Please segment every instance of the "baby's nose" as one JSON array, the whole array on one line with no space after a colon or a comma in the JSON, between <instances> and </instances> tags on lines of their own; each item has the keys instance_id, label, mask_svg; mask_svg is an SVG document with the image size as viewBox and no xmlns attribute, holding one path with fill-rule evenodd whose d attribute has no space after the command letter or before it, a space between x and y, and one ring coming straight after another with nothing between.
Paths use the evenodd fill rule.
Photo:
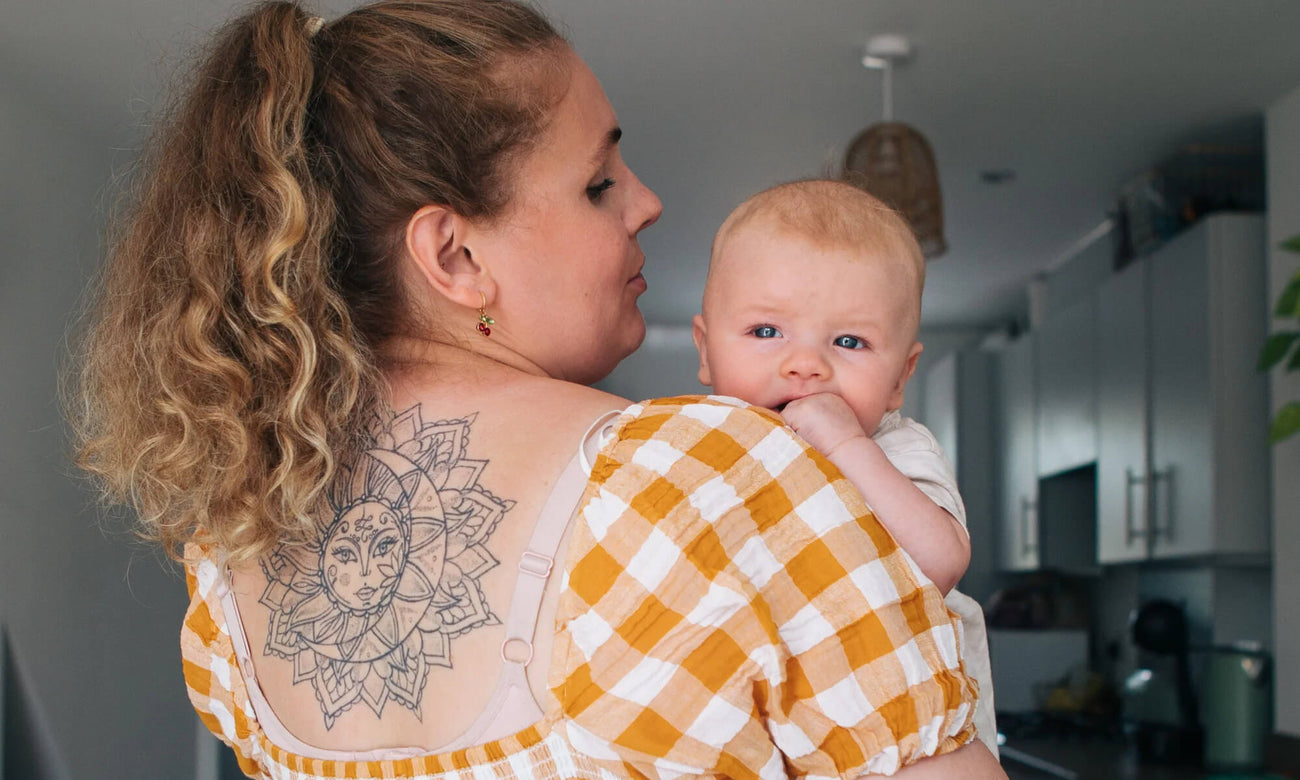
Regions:
<instances>
[{"instance_id":1,"label":"baby's nose","mask_svg":"<svg viewBox=\"0 0 1300 780\"><path fill-rule=\"evenodd\" d=\"M830 377L830 365L818 350L806 348L795 348L790 351L782 365L782 374L790 378L813 379L825 379Z\"/></svg>"}]
</instances>

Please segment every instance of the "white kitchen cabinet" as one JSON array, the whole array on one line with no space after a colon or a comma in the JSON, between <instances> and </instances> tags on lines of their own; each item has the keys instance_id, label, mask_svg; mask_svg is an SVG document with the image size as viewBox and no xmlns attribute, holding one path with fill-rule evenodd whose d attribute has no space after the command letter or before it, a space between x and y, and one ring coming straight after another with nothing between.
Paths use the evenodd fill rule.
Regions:
<instances>
[{"instance_id":1,"label":"white kitchen cabinet","mask_svg":"<svg viewBox=\"0 0 1300 780\"><path fill-rule=\"evenodd\" d=\"M1097 351L1098 454L1096 475L1097 555L1100 563L1120 563L1145 559L1149 555L1148 426L1149 381L1148 316L1148 264L1140 262L1130 265L1103 283L1096 293L1097 319L1096 337Z\"/></svg>"},{"instance_id":2,"label":"white kitchen cabinet","mask_svg":"<svg viewBox=\"0 0 1300 780\"><path fill-rule=\"evenodd\" d=\"M1050 316L1038 330L1036 366L1037 412L1037 460L1039 476L1049 476L1094 462L1097 457L1096 358L1094 334L1097 318L1093 297L1087 297Z\"/></svg>"},{"instance_id":3,"label":"white kitchen cabinet","mask_svg":"<svg viewBox=\"0 0 1300 780\"><path fill-rule=\"evenodd\" d=\"M1038 569L1039 564L1038 493L1036 447L1035 341L1033 334L1027 334L1011 344L998 355L996 368L998 389L996 415L997 443L1000 453L999 498L995 524L998 567L1005 571L1025 571Z\"/></svg>"},{"instance_id":4,"label":"white kitchen cabinet","mask_svg":"<svg viewBox=\"0 0 1300 780\"><path fill-rule=\"evenodd\" d=\"M1266 334L1268 307L1266 296L1265 231L1262 216L1226 214L1207 218L1148 258L1150 319L1150 533L1153 558L1267 553L1270 540L1266 378L1255 370L1256 357Z\"/></svg>"},{"instance_id":5,"label":"white kitchen cabinet","mask_svg":"<svg viewBox=\"0 0 1300 780\"><path fill-rule=\"evenodd\" d=\"M1095 460L1095 541L1086 542L1097 563L1111 564L1158 559L1206 559L1252 563L1266 560L1270 549L1267 379L1255 370L1255 360L1266 335L1267 311L1264 219L1259 215L1219 214L1208 217L1148 257L1109 277L1090 298L1053 314L1043 326L999 355L997 410L999 438L998 565L1008 571L1048 568L1087 570L1089 561L1068 560L1084 541L1074 518L1062 523L1059 515L1081 501L1078 490ZM1048 507L1045 490L1051 483L1057 507ZM1025 460L1032 461L1036 482L1025 476Z\"/></svg>"}]
</instances>

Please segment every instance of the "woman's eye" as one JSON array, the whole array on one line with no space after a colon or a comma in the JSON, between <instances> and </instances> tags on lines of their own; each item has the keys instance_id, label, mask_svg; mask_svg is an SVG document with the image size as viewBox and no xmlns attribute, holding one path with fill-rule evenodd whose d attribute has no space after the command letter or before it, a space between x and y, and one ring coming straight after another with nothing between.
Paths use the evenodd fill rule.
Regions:
<instances>
[{"instance_id":1,"label":"woman's eye","mask_svg":"<svg viewBox=\"0 0 1300 780\"><path fill-rule=\"evenodd\" d=\"M775 327L764 325L755 327L751 332L756 338L765 339L776 338L780 336L780 332Z\"/></svg>"},{"instance_id":2,"label":"woman's eye","mask_svg":"<svg viewBox=\"0 0 1300 780\"><path fill-rule=\"evenodd\" d=\"M331 552L334 557L341 563L347 564L355 560L355 554L350 548L344 547L333 548Z\"/></svg>"},{"instance_id":3,"label":"woman's eye","mask_svg":"<svg viewBox=\"0 0 1300 780\"><path fill-rule=\"evenodd\" d=\"M836 338L834 342L835 346L848 349L862 349L866 347L866 343L861 339L855 336L844 335Z\"/></svg>"},{"instance_id":4,"label":"woman's eye","mask_svg":"<svg viewBox=\"0 0 1300 780\"><path fill-rule=\"evenodd\" d=\"M392 537L389 537L382 540L376 547L376 554L380 556L387 555L389 551L393 548L396 543L396 539Z\"/></svg>"},{"instance_id":5,"label":"woman's eye","mask_svg":"<svg viewBox=\"0 0 1300 780\"><path fill-rule=\"evenodd\" d=\"M589 199L594 202L599 201L604 193L615 185L615 180L607 177L597 183L586 188L586 192Z\"/></svg>"}]
</instances>

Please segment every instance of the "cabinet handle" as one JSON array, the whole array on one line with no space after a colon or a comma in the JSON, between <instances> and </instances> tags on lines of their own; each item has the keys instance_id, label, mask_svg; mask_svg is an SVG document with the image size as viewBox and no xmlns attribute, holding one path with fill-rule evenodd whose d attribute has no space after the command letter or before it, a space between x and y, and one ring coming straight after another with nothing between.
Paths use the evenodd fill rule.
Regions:
<instances>
[{"instance_id":1,"label":"cabinet handle","mask_svg":"<svg viewBox=\"0 0 1300 780\"><path fill-rule=\"evenodd\" d=\"M1021 541L1021 556L1027 556L1037 550L1037 538L1031 541L1030 536L1030 512L1036 512L1036 502L1026 497L1021 497L1020 509Z\"/></svg>"},{"instance_id":2,"label":"cabinet handle","mask_svg":"<svg viewBox=\"0 0 1300 780\"><path fill-rule=\"evenodd\" d=\"M1174 512L1173 508L1174 474L1173 466L1161 470L1156 470L1152 472L1151 478L1154 490L1154 517L1157 521L1161 517L1161 505L1164 507L1163 516L1166 521L1163 526L1156 522L1151 523L1151 534L1153 539L1163 536L1166 540L1172 540L1174 536ZM1160 499L1163 492L1163 501Z\"/></svg>"},{"instance_id":3,"label":"cabinet handle","mask_svg":"<svg viewBox=\"0 0 1300 780\"><path fill-rule=\"evenodd\" d=\"M1131 545L1135 540L1143 538L1147 535L1145 528L1139 528L1133 521L1133 502L1132 498L1133 488L1138 485L1145 486L1148 481L1147 476L1135 474L1131 468L1126 468L1125 509L1124 519L1125 523L1126 546Z\"/></svg>"},{"instance_id":4,"label":"cabinet handle","mask_svg":"<svg viewBox=\"0 0 1300 780\"><path fill-rule=\"evenodd\" d=\"M1034 554L1040 553L1040 540L1041 526L1038 519L1038 501L1034 498L1029 505L1030 517L1029 528L1032 532L1033 540L1031 550Z\"/></svg>"}]
</instances>

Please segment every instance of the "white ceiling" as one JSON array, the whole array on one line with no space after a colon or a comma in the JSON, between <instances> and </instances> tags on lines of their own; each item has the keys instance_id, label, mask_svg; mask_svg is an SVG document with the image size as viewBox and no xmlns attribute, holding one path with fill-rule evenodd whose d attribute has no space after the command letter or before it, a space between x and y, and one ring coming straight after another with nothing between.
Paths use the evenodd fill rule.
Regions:
<instances>
[{"instance_id":1,"label":"white ceiling","mask_svg":"<svg viewBox=\"0 0 1300 780\"><path fill-rule=\"evenodd\" d=\"M1056 261L1103 220L1119 185L1187 142L1258 132L1261 109L1300 83L1300 1L1282 0L539 0L602 79L625 129L624 156L667 206L660 224L643 235L650 289L642 305L652 323L682 324L697 310L712 231L734 204L759 187L821 171L862 127L880 118L881 78L858 64L867 35L894 31L912 37L917 54L895 77L895 114L927 134L936 152L944 191L949 252L930 266L924 314L927 327L988 325L1022 310L1024 281ZM188 46L239 5L221 0L5 0L0 38L0 77L49 106L97 142L130 151L162 81ZM1015 182L995 188L979 182L981 170L1016 170ZM327 18L354 4L336 0L316 6Z\"/></svg>"}]
</instances>

